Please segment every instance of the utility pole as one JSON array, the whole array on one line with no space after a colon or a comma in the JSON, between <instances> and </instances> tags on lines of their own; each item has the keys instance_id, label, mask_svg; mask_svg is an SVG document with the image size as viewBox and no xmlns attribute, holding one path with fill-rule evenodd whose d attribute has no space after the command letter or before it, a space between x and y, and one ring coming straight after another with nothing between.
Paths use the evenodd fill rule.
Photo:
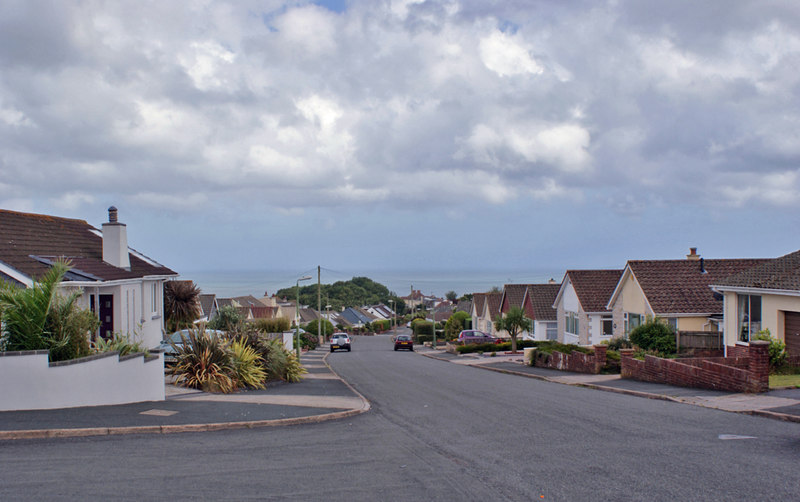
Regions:
<instances>
[{"instance_id":1,"label":"utility pole","mask_svg":"<svg viewBox=\"0 0 800 502\"><path fill-rule=\"evenodd\" d=\"M321 302L321 266L318 265L318 308L317 312L318 322L318 331L319 343L320 345L324 343L326 334L322 330Z\"/></svg>"}]
</instances>

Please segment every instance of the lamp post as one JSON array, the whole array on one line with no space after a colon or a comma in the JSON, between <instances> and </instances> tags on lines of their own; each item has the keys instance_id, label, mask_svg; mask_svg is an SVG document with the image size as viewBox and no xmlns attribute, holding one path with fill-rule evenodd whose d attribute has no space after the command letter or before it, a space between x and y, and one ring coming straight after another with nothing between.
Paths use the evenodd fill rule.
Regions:
<instances>
[{"instance_id":1,"label":"lamp post","mask_svg":"<svg viewBox=\"0 0 800 502\"><path fill-rule=\"evenodd\" d=\"M388 300L392 305L392 310L393 316L392 320L393 328L393 333L396 338L396 302L393 298Z\"/></svg>"},{"instance_id":2,"label":"lamp post","mask_svg":"<svg viewBox=\"0 0 800 502\"><path fill-rule=\"evenodd\" d=\"M311 276L303 276L297 280L296 285L296 310L295 323L296 327L295 338L295 346L296 356L299 362L300 356L300 349L299 326L299 282L311 279Z\"/></svg>"},{"instance_id":3,"label":"lamp post","mask_svg":"<svg viewBox=\"0 0 800 502\"><path fill-rule=\"evenodd\" d=\"M326 308L327 314L326 319L329 323L330 321L330 311L331 305L327 304L325 308ZM323 338L323 342L327 340L327 324L326 322L324 330L325 329Z\"/></svg>"}]
</instances>

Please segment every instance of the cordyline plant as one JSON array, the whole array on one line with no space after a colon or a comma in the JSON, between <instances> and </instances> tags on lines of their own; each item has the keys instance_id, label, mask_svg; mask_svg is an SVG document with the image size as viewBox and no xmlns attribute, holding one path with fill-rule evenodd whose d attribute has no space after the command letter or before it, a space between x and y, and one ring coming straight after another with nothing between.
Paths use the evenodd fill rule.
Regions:
<instances>
[{"instance_id":1,"label":"cordyline plant","mask_svg":"<svg viewBox=\"0 0 800 502\"><path fill-rule=\"evenodd\" d=\"M232 376L235 372L231 356L223 340L201 329L199 330L189 330L188 335L181 334L182 345L173 344L176 354L176 363L171 372L177 376L176 383L187 387L202 389L209 392L233 392L237 387L236 382Z\"/></svg>"},{"instance_id":2,"label":"cordyline plant","mask_svg":"<svg viewBox=\"0 0 800 502\"><path fill-rule=\"evenodd\" d=\"M511 349L514 354L517 350L517 336L523 331L532 331L531 324L531 320L525 317L524 311L519 307L515 306L510 308L508 312L501 318L495 320L496 329L500 331L504 330L508 332L511 338Z\"/></svg>"},{"instance_id":3,"label":"cordyline plant","mask_svg":"<svg viewBox=\"0 0 800 502\"><path fill-rule=\"evenodd\" d=\"M200 314L199 303L200 290L192 281L169 281L164 284L164 303L165 317L167 331L171 333L180 329L191 327Z\"/></svg>"}]
</instances>

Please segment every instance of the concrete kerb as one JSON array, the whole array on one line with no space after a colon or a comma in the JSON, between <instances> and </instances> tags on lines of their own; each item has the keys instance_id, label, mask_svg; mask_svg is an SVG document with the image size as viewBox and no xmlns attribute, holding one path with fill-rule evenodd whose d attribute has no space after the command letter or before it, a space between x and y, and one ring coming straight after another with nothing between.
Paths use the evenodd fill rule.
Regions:
<instances>
[{"instance_id":1,"label":"concrete kerb","mask_svg":"<svg viewBox=\"0 0 800 502\"><path fill-rule=\"evenodd\" d=\"M763 410L727 410L715 407L711 407L696 403L689 403L680 398L666 395L604 386L591 383L579 382L566 382L554 380L549 377L499 368L495 368L479 364L474 364L469 366L491 371L512 375L519 376L560 384L586 388L608 392L628 395L650 399L659 400L692 405L749 415L775 419L790 422L800 423L800 416L793 415ZM452 361L438 357L434 354L423 352L417 352L426 357L445 362L452 362Z\"/></svg>"},{"instance_id":2,"label":"concrete kerb","mask_svg":"<svg viewBox=\"0 0 800 502\"><path fill-rule=\"evenodd\" d=\"M82 437L143 434L168 434L188 432L207 432L224 430L249 429L318 423L351 417L367 412L371 409L371 405L367 399L334 371L327 362L327 353L322 359L328 369L348 387L353 393L359 397L362 403L361 407L337 412L301 417L265 420L186 424L178 425L109 427L55 429L43 429L0 431L0 440L70 438Z\"/></svg>"}]
</instances>

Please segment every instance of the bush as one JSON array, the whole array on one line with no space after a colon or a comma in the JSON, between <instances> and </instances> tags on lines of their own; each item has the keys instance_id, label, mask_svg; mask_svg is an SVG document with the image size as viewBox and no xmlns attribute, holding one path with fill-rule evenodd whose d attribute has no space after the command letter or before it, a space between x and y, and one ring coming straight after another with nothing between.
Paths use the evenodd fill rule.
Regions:
<instances>
[{"instance_id":1,"label":"bush","mask_svg":"<svg viewBox=\"0 0 800 502\"><path fill-rule=\"evenodd\" d=\"M284 372L283 379L288 382L299 382L307 372L307 371L301 364L294 354L288 354L286 365Z\"/></svg>"},{"instance_id":2,"label":"bush","mask_svg":"<svg viewBox=\"0 0 800 502\"><path fill-rule=\"evenodd\" d=\"M181 334L183 345L172 345L176 352L176 365L171 369L171 373L177 376L176 384L188 387L201 389L208 392L231 392L236 389L237 383L234 377L236 373L233 363L233 358L224 340L201 329L199 330L190 330L187 337Z\"/></svg>"},{"instance_id":3,"label":"bush","mask_svg":"<svg viewBox=\"0 0 800 502\"><path fill-rule=\"evenodd\" d=\"M507 351L511 351L511 341L507 342L503 342L499 344L489 343L459 345L456 349L460 354L479 352L486 352ZM548 342L541 341L521 340L517 343L518 348L533 347L537 347Z\"/></svg>"},{"instance_id":4,"label":"bush","mask_svg":"<svg viewBox=\"0 0 800 502\"><path fill-rule=\"evenodd\" d=\"M308 350L313 350L317 347L318 343L318 339L317 335L311 333L305 332L300 334L300 344L301 348L304 348Z\"/></svg>"},{"instance_id":5,"label":"bush","mask_svg":"<svg viewBox=\"0 0 800 502\"><path fill-rule=\"evenodd\" d=\"M618 351L625 348L632 348L632 343L628 339L620 337L610 339L612 340L604 341L608 346L608 351Z\"/></svg>"},{"instance_id":6,"label":"bush","mask_svg":"<svg viewBox=\"0 0 800 502\"><path fill-rule=\"evenodd\" d=\"M96 331L100 325L99 318L89 310L80 309L70 298L64 299L57 299L48 313L47 324L47 329L53 338L65 341L50 347L49 361L60 361L74 359L91 355L91 349L89 340L90 334Z\"/></svg>"},{"instance_id":7,"label":"bush","mask_svg":"<svg viewBox=\"0 0 800 502\"><path fill-rule=\"evenodd\" d=\"M92 350L96 353L110 352L115 351L119 353L119 357L135 353L147 353L147 349L142 342L131 341L130 337L121 333L114 333L111 338L105 339L98 337L91 345Z\"/></svg>"},{"instance_id":8,"label":"bush","mask_svg":"<svg viewBox=\"0 0 800 502\"><path fill-rule=\"evenodd\" d=\"M248 345L246 338L241 337L232 341L230 345L230 349L232 356L232 365L235 378L238 385L259 389L264 389L267 375L263 365L263 360L255 349Z\"/></svg>"},{"instance_id":9,"label":"bush","mask_svg":"<svg viewBox=\"0 0 800 502\"><path fill-rule=\"evenodd\" d=\"M637 346L644 351L654 351L662 355L676 354L676 344L675 333L672 327L668 325L661 319L655 317L653 318L648 318L646 322L634 329L630 334L630 340L633 345Z\"/></svg>"},{"instance_id":10,"label":"bush","mask_svg":"<svg viewBox=\"0 0 800 502\"><path fill-rule=\"evenodd\" d=\"M239 329L243 320L236 307L229 305L220 308L212 320L207 323L207 328L212 330L235 331Z\"/></svg>"},{"instance_id":11,"label":"bush","mask_svg":"<svg viewBox=\"0 0 800 502\"><path fill-rule=\"evenodd\" d=\"M786 359L787 355L785 348L785 343L771 336L771 333L769 329L763 329L755 334L750 340L761 340L770 342L769 348L770 366L773 370L783 365Z\"/></svg>"},{"instance_id":12,"label":"bush","mask_svg":"<svg viewBox=\"0 0 800 502\"><path fill-rule=\"evenodd\" d=\"M321 319L319 323L317 319L310 322L303 326L303 329L318 338L320 331L317 325L321 324L322 330L328 337L335 332L334 326L329 320L325 319Z\"/></svg>"},{"instance_id":13,"label":"bush","mask_svg":"<svg viewBox=\"0 0 800 502\"><path fill-rule=\"evenodd\" d=\"M461 331L465 328L465 323L471 317L465 312L456 312L445 322L444 335L446 340L451 341L456 339Z\"/></svg>"},{"instance_id":14,"label":"bush","mask_svg":"<svg viewBox=\"0 0 800 502\"><path fill-rule=\"evenodd\" d=\"M291 327L291 322L288 318L282 317L270 319L258 319L252 323L254 328L259 332L264 334L275 333L282 333L288 331Z\"/></svg>"}]
</instances>

